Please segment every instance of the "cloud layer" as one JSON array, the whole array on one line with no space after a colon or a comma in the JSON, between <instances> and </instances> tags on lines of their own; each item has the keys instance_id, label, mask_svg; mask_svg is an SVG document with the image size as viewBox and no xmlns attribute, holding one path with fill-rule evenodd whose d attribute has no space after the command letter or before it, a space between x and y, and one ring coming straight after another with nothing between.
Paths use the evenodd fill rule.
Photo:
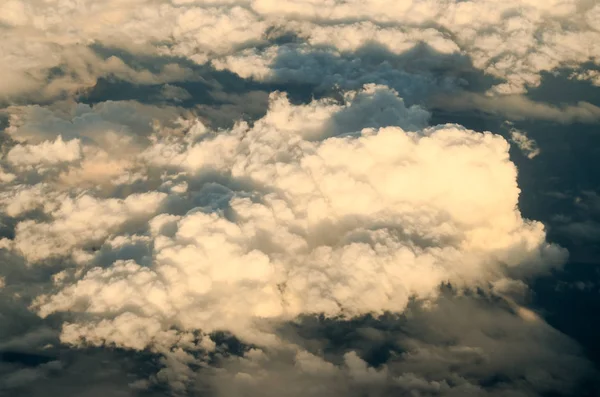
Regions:
<instances>
[{"instance_id":1,"label":"cloud layer","mask_svg":"<svg viewBox=\"0 0 600 397\"><path fill-rule=\"evenodd\" d=\"M440 298L440 284L449 283L460 290L478 288L494 294L493 286L513 278L526 278L560 265L566 260L565 250L546 242L542 224L522 218L517 207L516 169L508 157L509 144L497 134L475 132L453 124L427 127L429 113L416 105L408 107L393 89L369 84L359 91L346 93L341 102L325 98L294 106L283 92L271 93L267 115L251 124L239 122L230 130L214 131L197 121L180 119L170 133L163 129L144 133L127 119L108 123L90 118L80 137L65 141L61 134L39 143L13 145L6 156L6 167L14 176L3 193L3 213L15 224L13 237L2 240L3 248L24 259L26 266L54 266L53 284L33 300L29 308L43 318L68 312L60 334L61 343L76 346L115 346L126 349L149 350L165 356L165 379L173 390L187 390L198 378L189 365L205 362L216 347L213 333L227 331L244 343L278 351L297 350L296 365L330 367L331 377L358 377L360 383L387 381L386 371L371 369L352 351L344 359L349 372L295 347L278 333L278 327L301 316L322 315L328 318L349 320L358 316L404 313L412 300L431 306ZM12 138L39 137L29 115L9 130ZM92 189L66 182L83 173ZM102 155L103 166L94 174L85 170ZM517 313L512 321L546 324ZM85 111L95 115L110 104L102 104ZM435 390L462 390L436 383ZM84 139L90 127L95 140ZM44 112L44 120L55 120L55 116Z\"/></svg>"},{"instance_id":2,"label":"cloud layer","mask_svg":"<svg viewBox=\"0 0 600 397\"><path fill-rule=\"evenodd\" d=\"M551 123L597 123L600 109L592 103L539 103L528 94L549 74L565 68L568 78L596 84L600 53L599 6L584 0L433 1L195 0L6 0L0 6L0 74L0 337L0 392L36 396L41 394L152 396L157 395L276 396L511 396L576 395L593 370L576 345L530 308L528 282L565 264L568 251L548 241L544 224L521 215L517 169L508 153L512 142L533 163L546 154L526 131L511 127L510 141L490 131L475 131L456 124L432 124L432 109L450 112L476 111L513 121L533 119Z\"/></svg>"},{"instance_id":3,"label":"cloud layer","mask_svg":"<svg viewBox=\"0 0 600 397\"><path fill-rule=\"evenodd\" d=\"M289 44L274 44L278 38L293 35L310 46L300 52L313 57L323 52L334 64L347 57L358 59L355 53L379 47L418 76L444 68L463 68L456 60L465 57L478 70L501 80L491 91L498 93L523 93L530 86L539 85L541 73L561 67L577 68L585 62L596 62L600 54L599 33L595 22L598 9L592 2L572 0L539 1L527 0L465 2L461 1L434 2L428 1L351 1L333 2L256 0L252 1L108 1L100 4L89 0L73 3L56 0L9 0L0 7L3 34L2 51L7 60L2 71L5 78L0 89L2 98L48 98L76 92L94 85L97 78L109 76L141 84L159 84L194 78L191 67L173 58L151 68L132 63L118 54L104 55L94 50L93 45L124 49L145 56L181 57L199 64L215 61L218 66L260 79L280 79L290 65L280 65L279 56L298 50ZM319 74L312 73L304 66L294 72L298 78L314 80ZM388 62L378 64L372 72L385 79ZM421 45L426 45L429 50L405 58ZM595 75L581 71L575 77L593 80ZM29 45L21 45L25 36ZM321 78L334 78L324 73Z\"/></svg>"}]
</instances>

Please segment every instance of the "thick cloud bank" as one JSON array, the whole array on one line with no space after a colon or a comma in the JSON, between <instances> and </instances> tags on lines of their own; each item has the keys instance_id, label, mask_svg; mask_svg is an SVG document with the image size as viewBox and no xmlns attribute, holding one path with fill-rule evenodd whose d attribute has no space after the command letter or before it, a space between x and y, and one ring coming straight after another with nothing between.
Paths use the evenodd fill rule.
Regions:
<instances>
[{"instance_id":1,"label":"thick cloud bank","mask_svg":"<svg viewBox=\"0 0 600 397\"><path fill-rule=\"evenodd\" d=\"M63 183L102 153L108 164L122 162L123 136L101 143L55 138L36 144L16 144L7 152L6 167L16 177L5 187L3 213L16 221L13 238L1 240L4 248L25 259L25 266L60 266L49 292L35 297L30 308L43 318L55 313L71 313L62 326L60 342L77 346L113 346L137 350L151 349L179 363L167 365L173 389L180 389L195 376L188 365L214 350L210 334L227 331L244 343L268 349L290 349L292 345L277 332L278 327L301 316L316 315L345 320L366 315L403 314L411 301L436 305L443 282L461 289L479 288L493 293L493 286L506 284L508 277L526 277L561 264L567 258L563 249L546 243L543 225L522 218L517 208L516 169L508 157L509 145L501 136L471 131L457 125L426 126L429 114L418 106L407 107L397 93L384 86L369 85L360 91L347 93L342 103L323 98L301 106L291 104L284 93L272 93L266 115L251 125L241 122L226 131L212 131L200 122L180 122L180 129L162 137L159 131L140 137L144 143L131 145L126 162L119 169L104 168L112 177L110 187L101 173L86 176L99 187L85 190ZM352 351L345 356L346 366L376 380L386 375L371 369ZM13 140L32 133L32 119L11 130ZM298 361L311 367L321 360L298 349ZM47 164L60 164L62 168L50 175ZM535 321L517 311L517 321ZM323 361L319 365L338 372L334 365ZM192 337L199 330L204 337ZM36 177L44 181L30 184Z\"/></svg>"},{"instance_id":2,"label":"thick cloud bank","mask_svg":"<svg viewBox=\"0 0 600 397\"><path fill-rule=\"evenodd\" d=\"M120 396L197 395L234 396L511 396L576 395L593 370L576 345L529 308L529 280L564 265L568 252L547 240L544 224L521 216L516 166L508 156L511 142L532 162L545 153L528 133L512 127L509 140L490 131L474 131L457 124L431 124L431 106L449 111L474 110L518 120L530 118L563 123L600 121L600 108L590 103L564 104L539 103L525 96L548 72L570 67L570 79L596 81L600 52L599 7L588 1L294 1L112 0L107 1L7 0L0 4L1 64L0 102L0 395Z\"/></svg>"},{"instance_id":3,"label":"thick cloud bank","mask_svg":"<svg viewBox=\"0 0 600 397\"><path fill-rule=\"evenodd\" d=\"M297 0L245 0L185 1L173 0L105 1L101 3L89 0L74 2L58 0L7 0L0 6L3 40L0 48L6 60L2 67L3 81L0 86L0 98L46 98L92 86L99 77L112 76L129 81L146 84L160 84L194 78L191 66L174 58L148 69L117 54L110 55L93 50L99 46L122 48L146 56L182 57L196 63L210 62L245 76L280 81L289 79L322 84L349 84L348 79L370 80L379 84L384 81L401 86L402 74L396 74L389 67L394 64L406 67L405 73L435 78L436 71L451 68L459 72L466 64L459 59L467 60L477 69L500 80L491 91L498 93L524 93L527 87L539 85L541 73L561 67L579 68L585 62L597 63L600 55L600 35L597 20L599 6L592 1L578 0L443 1L409 0L404 1L360 0L329 1ZM583 69L575 71L573 78L597 81L597 73ZM375 51L389 53L386 62L355 55ZM284 40L295 36L298 40Z\"/></svg>"},{"instance_id":4,"label":"thick cloud bank","mask_svg":"<svg viewBox=\"0 0 600 397\"><path fill-rule=\"evenodd\" d=\"M88 301L89 311L104 315L132 309L166 326L176 324L186 329L218 330L247 329L252 318L292 318L302 313L324 313L329 316L403 311L410 297L427 298L433 296L441 282L475 285L501 278L505 268L518 267L520 272L561 263L564 252L545 243L541 224L523 220L516 209L518 193L515 168L508 159L508 145L502 137L472 132L451 124L412 132L398 126L422 122L426 113L420 108L406 109L401 100L382 87L369 87L342 107L324 101L293 107L282 94L273 94L268 114L251 127L243 124L215 136L198 124L184 138L159 140L138 156L147 166L173 167L174 181L168 186L173 206L184 206L196 196L205 204L182 215L162 213L148 221L147 231L110 241L108 249L146 242L154 262L149 266L122 261L107 269L94 268L79 281L39 303L43 315L59 310L74 310L81 301ZM95 200L85 195L62 203L45 224L20 223L16 229L15 244L29 260L67 254L74 243L53 244L44 252L39 252L56 229L71 231L70 219L99 219L92 237L77 229L79 246L107 235L141 212L155 212L162 194L130 195L120 202L113 199ZM198 192L189 187L194 179L211 172L227 181L203 184ZM352 131L347 128L377 124L377 120L391 125ZM381 117L373 117L372 103L384 106ZM227 187L237 182L249 185L246 192ZM321 139L337 130L336 136Z\"/></svg>"}]
</instances>

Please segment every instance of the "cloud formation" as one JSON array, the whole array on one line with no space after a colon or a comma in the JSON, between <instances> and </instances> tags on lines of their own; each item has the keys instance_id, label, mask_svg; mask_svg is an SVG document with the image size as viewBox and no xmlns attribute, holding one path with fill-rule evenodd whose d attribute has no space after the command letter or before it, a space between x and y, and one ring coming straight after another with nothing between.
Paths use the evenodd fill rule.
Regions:
<instances>
[{"instance_id":1,"label":"cloud formation","mask_svg":"<svg viewBox=\"0 0 600 397\"><path fill-rule=\"evenodd\" d=\"M492 97L478 94L466 93L453 96L441 94L432 100L432 105L451 111L478 110L503 117L510 120L521 120L534 119L557 122L566 124L575 122L592 124L600 121L600 107L583 100L575 105L566 105L556 106L531 100L524 96L518 95L507 95L499 97Z\"/></svg>"},{"instance_id":2,"label":"cloud formation","mask_svg":"<svg viewBox=\"0 0 600 397\"><path fill-rule=\"evenodd\" d=\"M110 345L133 350L150 350L166 357L163 379L174 390L186 390L198 379L191 367L205 362L216 347L211 335L226 330L244 343L275 350L291 348L277 332L277 327L301 316L316 315L349 320L358 316L405 312L411 301L433 304L440 298L440 285L448 282L460 290L476 288L491 291L491 285L508 277L526 278L562 264L566 258L565 250L546 242L542 224L522 218L517 208L516 169L508 157L509 144L499 135L475 132L453 124L427 127L429 113L418 106L407 106L392 88L369 84L359 91L346 93L341 102L330 99L315 100L307 104L293 105L284 93L271 93L267 115L251 124L240 122L229 130L213 131L197 120L171 130L155 129L146 136L92 118L85 124L94 130L97 141L83 139L89 128L80 128L82 136L66 143L60 138L31 145L16 144L6 156L17 178L7 186L2 202L4 215L15 220L14 237L2 240L4 248L23 258L29 266L61 263L47 292L36 297L29 308L43 318L68 312L60 334L61 343L80 347ZM109 162L120 157L124 136L140 137L123 169L100 168L121 186L130 186L130 193L121 189L84 189L62 182L86 167L86 158L101 149ZM356 378L363 388L389 378L384 372L370 368L352 352L344 356L346 371L301 350L297 351L299 365L330 367L332 377ZM16 165L71 159L58 176L44 178L44 182L28 184L29 169ZM40 136L24 122L11 130L12 136ZM40 147L57 148L35 158ZM87 111L96 114L110 104L102 104ZM101 139L105 130L118 134L112 139ZM73 142L78 158L64 147ZM146 191L135 193L137 179ZM131 117L119 120L122 125L131 125ZM16 164L14 151L25 153Z\"/></svg>"},{"instance_id":3,"label":"cloud formation","mask_svg":"<svg viewBox=\"0 0 600 397\"><path fill-rule=\"evenodd\" d=\"M53 98L66 94L74 94L95 84L98 78L111 76L138 84L160 84L197 78L188 64L178 61L177 57L199 64L217 60L219 66L248 75L247 68L255 69L251 76L258 78L272 77L279 63L273 61L272 53L289 52L288 44L273 44L278 38L292 35L309 45L311 49L335 57L338 52L358 61L361 48L379 47L395 55L412 54L414 74L445 68L462 68L454 60L466 57L477 70L501 80L490 91L499 94L517 94L539 84L541 73L561 67L575 68L586 62L596 63L600 55L599 32L595 23L598 7L589 2L573 0L537 1L514 0L498 3L490 0L477 2L385 1L380 0L331 2L254 0L250 1L206 1L142 0L133 2L109 1L99 5L90 0L73 3L59 1L11 0L3 3L0 9L3 35L2 50L7 61L2 70L4 76L0 96L6 100L21 98ZM173 58L151 68L132 63L118 54L104 56L94 50L93 44L122 49L143 56L164 56ZM412 50L426 44L432 50L418 53ZM594 75L580 72L576 77L594 79ZM377 69L385 75L387 64L383 62ZM370 78L362 83L382 83ZM27 37L29 45L22 45L22 37ZM257 48L258 55L247 50Z\"/></svg>"},{"instance_id":4,"label":"cloud formation","mask_svg":"<svg viewBox=\"0 0 600 397\"><path fill-rule=\"evenodd\" d=\"M596 83L600 33L595 23L600 9L589 1L563 0L454 1L174 0L91 1L8 0L0 4L0 52L5 60L0 69L0 254L0 392L37 396L70 384L69 394L276 396L285 395L541 396L547 393L575 394L592 369L575 344L530 309L528 282L565 264L567 251L548 241L544 225L520 214L516 165L510 160L508 140L489 131L475 131L456 124L431 125L431 108L447 111L478 111L515 121L532 119L563 123L597 123L600 119L600 108L588 102L552 105L531 100L528 90L541 84L543 74L569 68L569 78ZM541 153L535 141L515 127L508 138L531 160ZM99 378L84 388L82 368ZM103 368L103 361L116 361L120 367Z\"/></svg>"}]
</instances>

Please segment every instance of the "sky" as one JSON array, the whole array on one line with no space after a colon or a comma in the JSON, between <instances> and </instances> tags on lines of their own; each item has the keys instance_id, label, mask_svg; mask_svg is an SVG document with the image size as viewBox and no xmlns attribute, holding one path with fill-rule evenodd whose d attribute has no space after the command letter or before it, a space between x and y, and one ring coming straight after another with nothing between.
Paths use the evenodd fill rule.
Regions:
<instances>
[{"instance_id":1,"label":"sky","mask_svg":"<svg viewBox=\"0 0 600 397\"><path fill-rule=\"evenodd\" d=\"M600 395L600 166L600 2L587 0L3 0L0 9L0 396L125 397L293 397L297 396L358 397L594 397Z\"/></svg>"}]
</instances>

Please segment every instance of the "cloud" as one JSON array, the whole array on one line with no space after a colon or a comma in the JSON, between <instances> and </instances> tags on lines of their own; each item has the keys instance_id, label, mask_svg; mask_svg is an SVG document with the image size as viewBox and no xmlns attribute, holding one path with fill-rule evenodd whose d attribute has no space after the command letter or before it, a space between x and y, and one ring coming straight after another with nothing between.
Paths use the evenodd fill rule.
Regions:
<instances>
[{"instance_id":1,"label":"cloud","mask_svg":"<svg viewBox=\"0 0 600 397\"><path fill-rule=\"evenodd\" d=\"M544 225L520 214L517 170L509 156L510 143L501 136L452 124L430 125L431 109L486 112L510 120L543 120L562 123L597 123L599 107L587 102L553 105L528 100L527 93L546 73L568 68L571 79L595 82L600 32L593 22L600 9L590 2L571 0L446 1L182 0L91 1L7 0L0 5L1 54L0 128L0 294L0 393L31 395L303 395L537 396L549 393L578 394L581 381L594 375L575 344L545 322L528 302L530 280L560 267L568 259L566 250L548 241ZM515 128L511 139L530 159L540 153L537 143ZM565 233L596 233L595 224L575 221Z\"/></svg>"},{"instance_id":2,"label":"cloud","mask_svg":"<svg viewBox=\"0 0 600 397\"><path fill-rule=\"evenodd\" d=\"M245 78L249 78L270 83L303 84L312 84L317 92L328 92L336 89L347 90L356 90L369 83L386 85L394 89L413 103L421 102L434 92L443 92L454 89L459 85L455 76L435 75L430 71L441 62L435 56L427 57L419 71L403 68L404 60L382 57L365 52L365 56L349 55L335 49L315 47L304 44L288 44L290 45L273 46L263 49L247 49L234 54L214 59L211 64L219 70L229 70Z\"/></svg>"},{"instance_id":3,"label":"cloud","mask_svg":"<svg viewBox=\"0 0 600 397\"><path fill-rule=\"evenodd\" d=\"M365 2L348 1L318 5L311 1L292 1L274 2L265 0L253 2L254 9L263 14L272 15L285 14L289 18L309 21L317 26L311 39L343 50L367 41L376 42L393 49L397 42L402 46L408 37L408 47L421 42L431 44L436 48L466 53L471 59L475 67L507 81L494 87L493 92L505 94L524 92L528 86L537 86L540 82L540 72L549 71L563 65L576 65L598 57L597 34L588 24L579 22L580 12L584 12L589 21L595 11L584 6L576 7L574 1L544 3L536 1L509 1L499 5L494 2L450 2L446 3L373 1ZM569 28L561 28L561 21L571 21ZM432 20L439 26L437 32L431 26ZM369 24L391 27L374 27L368 28ZM396 36L392 42L386 38ZM407 35L404 26L409 26Z\"/></svg>"},{"instance_id":4,"label":"cloud","mask_svg":"<svg viewBox=\"0 0 600 397\"><path fill-rule=\"evenodd\" d=\"M574 390L572 380L590 370L585 361L572 352L574 347L570 341L543 322L529 320L510 310L491 305L489 300L471 296L453 297L447 295L435 302L435 306L428 308L412 305L409 318L388 318L378 321L367 318L358 319L351 323L341 321L306 318L288 327L294 335L285 347L278 349L249 349L241 356L233 356L222 359L223 370L207 376L203 379L217 391L217 395L246 396L264 395L271 396L279 395L300 396L308 392L317 396L358 396L367 393L378 395L415 394L425 396L450 396L465 395L488 396L516 395L533 396L551 392L568 393ZM377 355L387 357L384 363L375 363ZM568 361L570 365L566 368L563 363Z\"/></svg>"},{"instance_id":5,"label":"cloud","mask_svg":"<svg viewBox=\"0 0 600 397\"><path fill-rule=\"evenodd\" d=\"M359 91L346 93L341 101L322 99L294 106L283 93L272 93L267 114L250 125L244 122L216 133L197 120L179 133L149 135L143 150L132 153L131 166L152 179L159 169L163 183L150 190L120 198L96 197L108 193L92 189L73 196L59 183L12 188L5 202L5 213L18 219L8 248L31 264L41 265L59 258L76 266L62 266L52 285L34 300L30 308L44 318L65 314L60 341L76 347L111 346L138 351L149 350L164 357L166 367L153 382L167 382L173 390L188 389L199 377L192 368L206 362L214 351L214 333L227 331L244 343L267 349L287 349L276 328L306 314L349 320L358 316L405 312L413 300L433 304L440 296L440 284L450 283L460 289L481 288L490 292L491 284L509 277L526 278L564 263L566 251L546 242L543 225L522 218L517 208L516 169L508 157L509 144L501 137L490 133L478 133L453 124L427 127L429 113L418 106L407 106L394 90L370 84ZM358 356L348 353L340 376L367 388L385 381L389 375L369 367ZM109 144L119 146L119 139L102 143L106 154L120 156ZM306 359L307 372L312 365L329 367Z\"/></svg>"},{"instance_id":6,"label":"cloud","mask_svg":"<svg viewBox=\"0 0 600 397\"><path fill-rule=\"evenodd\" d=\"M596 70L587 70L578 73L574 73L569 77L574 79L584 81L588 81L595 86L600 87L600 71Z\"/></svg>"},{"instance_id":7,"label":"cloud","mask_svg":"<svg viewBox=\"0 0 600 397\"><path fill-rule=\"evenodd\" d=\"M78 160L81 156L81 149L80 142L75 139L70 141L64 142L60 136L54 142L46 141L37 145L22 145L18 144L9 150L7 155L7 159L9 163L15 166L54 165L65 162L70 162Z\"/></svg>"},{"instance_id":8,"label":"cloud","mask_svg":"<svg viewBox=\"0 0 600 397\"><path fill-rule=\"evenodd\" d=\"M48 140L55 140L60 136L64 140L80 139L82 144L89 144L93 143L101 147L109 147L113 150L117 149L120 145L115 145L114 140L120 140L122 144L128 143L139 144L146 142L142 139L152 134L156 128L161 128L166 132L178 126L178 122L194 116L192 112L181 108L166 106L161 107L146 105L133 101L108 101L91 105L80 103L57 104L56 109L35 105L8 107L5 111L9 119L9 125L5 131L14 141L38 144Z\"/></svg>"},{"instance_id":9,"label":"cloud","mask_svg":"<svg viewBox=\"0 0 600 397\"><path fill-rule=\"evenodd\" d=\"M79 90L94 86L98 78L112 76L138 84L160 84L197 78L191 68L174 61L157 68L129 63L119 55L104 58L92 51L91 44L124 49L138 56L179 57L200 64L227 56L236 56L239 62L253 62L242 51L268 44L273 31L289 33L317 48L323 46L350 53L355 60L363 57L355 52L359 47L380 46L397 55L424 44L443 54L466 56L478 70L502 80L490 91L501 94L517 94L539 85L541 73L561 67L576 67L586 62L595 62L599 55L598 32L593 23L598 8L572 0L558 0L550 2L511 0L499 5L494 1L472 2L451 1L446 3L381 1L375 0L364 2L351 1L316 3L312 0L275 2L268 0L241 1L183 2L144 0L124 3L114 0L98 5L89 0L68 5L54 1L15 0L3 3L0 10L5 34L2 46L7 61L1 70L6 78L0 86L0 96L10 101L20 98L30 100L76 94ZM417 59L431 67L437 63L431 54L420 54ZM28 37L28 45L22 45L23 37Z\"/></svg>"},{"instance_id":10,"label":"cloud","mask_svg":"<svg viewBox=\"0 0 600 397\"><path fill-rule=\"evenodd\" d=\"M583 245L589 242L591 250L595 248L594 242L600 241L600 222L598 218L600 214L600 197L595 191L580 191L576 196L566 195L560 198L566 201L568 200L569 204L574 206L573 210L569 212L569 217L562 214L555 215L551 220L554 232L559 234L572 244Z\"/></svg>"},{"instance_id":11,"label":"cloud","mask_svg":"<svg viewBox=\"0 0 600 397\"><path fill-rule=\"evenodd\" d=\"M179 102L191 98L190 93L183 88L167 84L163 87L162 94L164 98L175 100L173 101Z\"/></svg>"},{"instance_id":12,"label":"cloud","mask_svg":"<svg viewBox=\"0 0 600 397\"><path fill-rule=\"evenodd\" d=\"M132 195L123 200L113 199L100 199L84 194L74 198L61 194L38 196L43 190L33 188L34 196L27 197L27 205L23 201L11 202L7 207L7 215L15 215L24 210L40 209L52 220L44 222L29 219L19 222L16 226L14 239L11 245L30 262L39 262L45 259L72 254L74 248L90 248L90 245L100 243L110 235L128 222L155 212L166 194L154 192ZM22 195L11 199L24 200ZM18 205L19 209L13 209Z\"/></svg>"},{"instance_id":13,"label":"cloud","mask_svg":"<svg viewBox=\"0 0 600 397\"><path fill-rule=\"evenodd\" d=\"M580 102L575 105L565 105L557 106L535 101L520 95L508 95L499 97L468 93L463 93L455 96L441 95L433 99L431 105L448 111L479 110L513 120L524 120L528 119L554 121L561 123L597 123L600 119L600 107L584 101Z\"/></svg>"},{"instance_id":14,"label":"cloud","mask_svg":"<svg viewBox=\"0 0 600 397\"><path fill-rule=\"evenodd\" d=\"M541 153L539 148L536 141L530 138L523 132L513 128L510 132L511 137L511 141L515 143L518 147L529 159L532 159Z\"/></svg>"},{"instance_id":15,"label":"cloud","mask_svg":"<svg viewBox=\"0 0 600 397\"><path fill-rule=\"evenodd\" d=\"M195 119L194 112L177 107L144 105L133 101L109 101L91 105L66 103L51 109L37 105L9 107L6 111L10 122L4 133L13 141L6 147L4 180L14 184L36 181L58 182L64 186L74 186L91 189L114 189L124 185L132 185L148 178L146 174L137 169L133 158L150 144L149 138L156 130L166 135L182 133Z\"/></svg>"}]
</instances>

